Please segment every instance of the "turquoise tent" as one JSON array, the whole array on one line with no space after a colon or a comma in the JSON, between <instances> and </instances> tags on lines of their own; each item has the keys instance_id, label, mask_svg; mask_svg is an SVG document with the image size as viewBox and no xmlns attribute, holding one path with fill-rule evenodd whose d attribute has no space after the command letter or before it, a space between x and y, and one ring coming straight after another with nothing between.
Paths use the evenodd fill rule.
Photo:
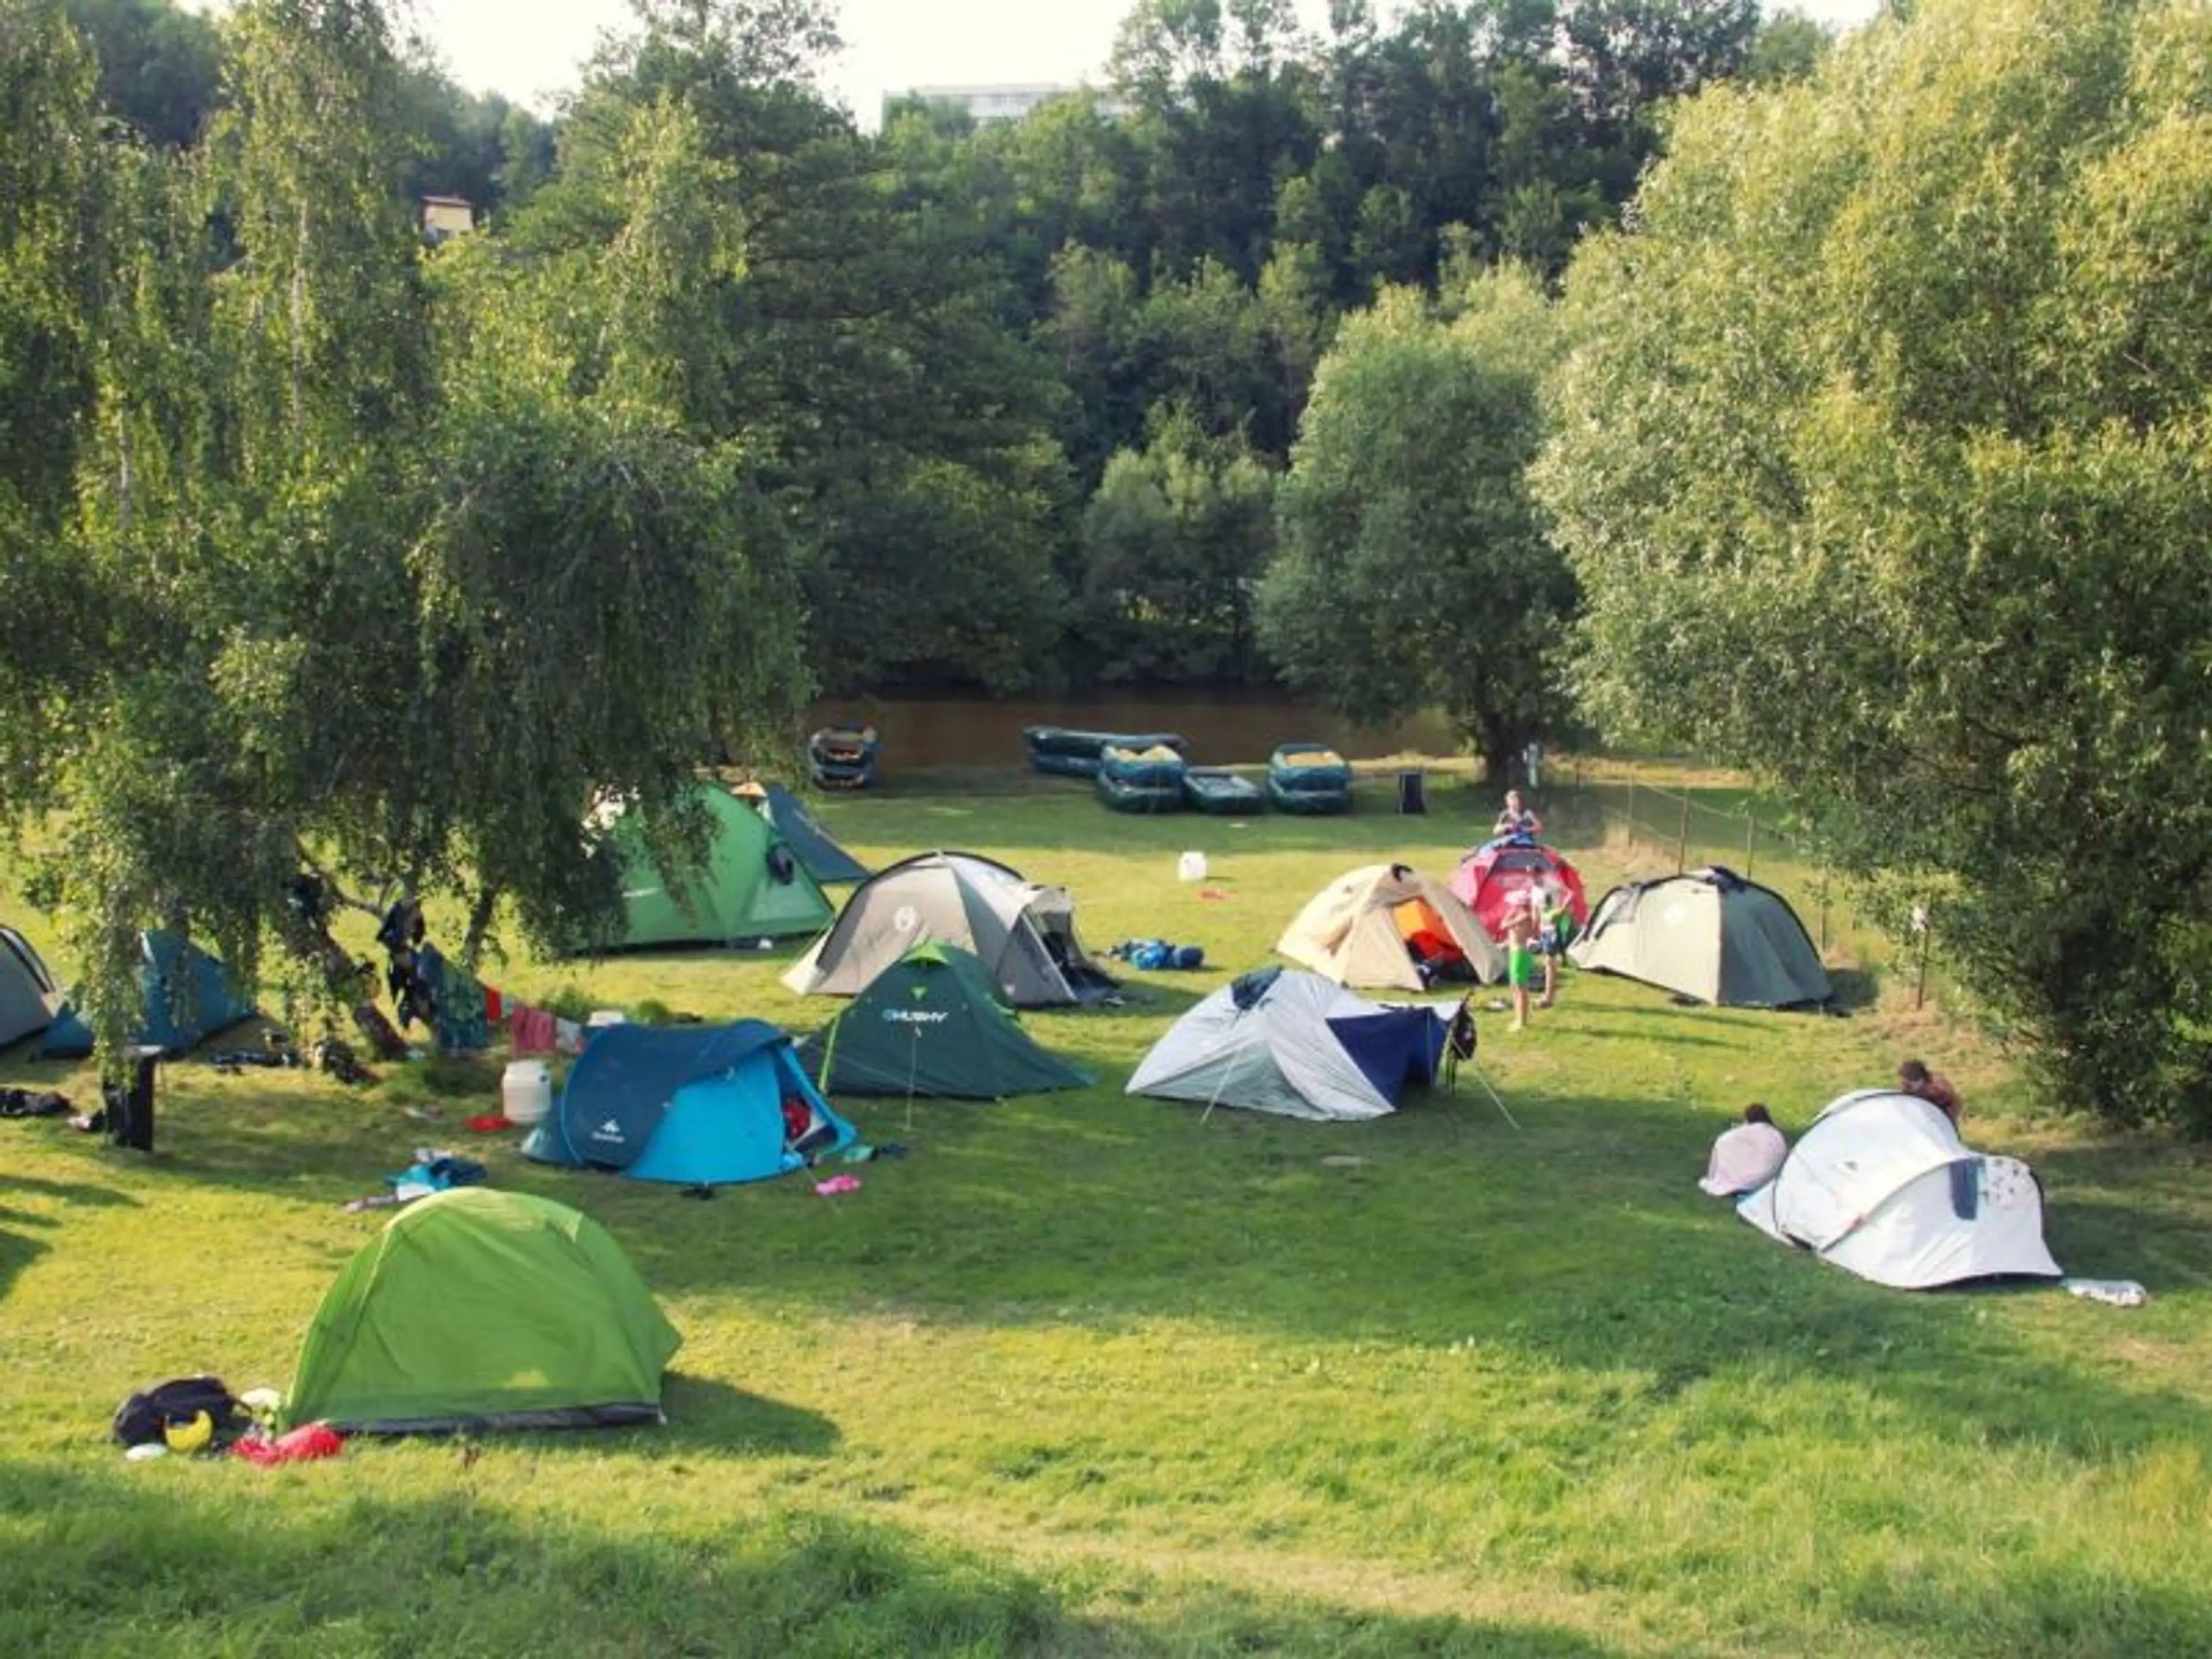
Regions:
<instances>
[{"instance_id":1,"label":"turquoise tent","mask_svg":"<svg viewBox=\"0 0 2212 1659\"><path fill-rule=\"evenodd\" d=\"M560 1099L523 1145L526 1155L555 1164L610 1170L639 1180L711 1186L773 1177L854 1142L856 1132L831 1109L799 1064L788 1036L764 1021L745 1020L721 1027L614 1025L596 1030L569 1074Z\"/></svg>"},{"instance_id":2,"label":"turquoise tent","mask_svg":"<svg viewBox=\"0 0 2212 1659\"><path fill-rule=\"evenodd\" d=\"M989 1099L1089 1085L1090 1079L1031 1041L1003 1002L988 971L973 953L937 940L919 945L880 974L830 1023L799 1048L799 1056L827 1091L846 1094Z\"/></svg>"},{"instance_id":3,"label":"turquoise tent","mask_svg":"<svg viewBox=\"0 0 2212 1659\"><path fill-rule=\"evenodd\" d=\"M258 1012L250 998L234 986L221 961L177 933L157 929L140 934L142 964L137 974L145 1006L144 1018L131 1041L173 1054L186 1052L218 1031L252 1017ZM88 1026L65 1005L44 1037L40 1053L47 1058L79 1058L91 1054L94 1042Z\"/></svg>"}]
</instances>

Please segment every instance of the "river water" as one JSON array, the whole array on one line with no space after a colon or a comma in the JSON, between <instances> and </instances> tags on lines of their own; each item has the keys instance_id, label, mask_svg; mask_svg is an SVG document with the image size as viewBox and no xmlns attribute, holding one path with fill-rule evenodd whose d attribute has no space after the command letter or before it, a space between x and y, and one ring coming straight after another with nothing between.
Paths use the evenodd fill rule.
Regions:
<instances>
[{"instance_id":1,"label":"river water","mask_svg":"<svg viewBox=\"0 0 2212 1659\"><path fill-rule=\"evenodd\" d=\"M1060 700L898 699L819 703L810 712L808 726L863 718L874 724L883 738L883 763L888 768L982 767L1024 764L1028 754L1020 732L1026 725L1056 725L1091 731L1136 733L1172 732L1188 738L1187 757L1199 764L1260 763L1282 742L1324 742L1351 760L1379 759L1402 754L1449 756L1458 749L1443 720L1431 715L1382 728L1356 726L1281 696L1260 692L1184 693L1152 696L1124 694Z\"/></svg>"}]
</instances>

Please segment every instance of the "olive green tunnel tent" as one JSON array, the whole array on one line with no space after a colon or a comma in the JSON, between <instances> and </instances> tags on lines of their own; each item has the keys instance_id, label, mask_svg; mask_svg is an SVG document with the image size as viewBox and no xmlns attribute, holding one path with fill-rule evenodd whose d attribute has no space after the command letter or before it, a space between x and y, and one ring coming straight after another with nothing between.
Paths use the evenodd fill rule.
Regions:
<instances>
[{"instance_id":1,"label":"olive green tunnel tent","mask_svg":"<svg viewBox=\"0 0 2212 1659\"><path fill-rule=\"evenodd\" d=\"M799 1058L827 1094L988 1099L1088 1085L1091 1079L1035 1043L1021 1027L978 957L965 949L933 940L916 946L880 974L825 1027L799 1047Z\"/></svg>"},{"instance_id":2,"label":"olive green tunnel tent","mask_svg":"<svg viewBox=\"0 0 2212 1659\"><path fill-rule=\"evenodd\" d=\"M1824 1003L1832 996L1832 986L1812 939L1788 902L1771 890L1718 866L1613 888L1601 899L1586 929L1568 951L1568 959L1580 968L1638 980L1712 1006L1779 1008Z\"/></svg>"},{"instance_id":3,"label":"olive green tunnel tent","mask_svg":"<svg viewBox=\"0 0 2212 1659\"><path fill-rule=\"evenodd\" d=\"M661 1421L663 1372L682 1341L621 1249L597 1222L565 1205L532 1195L467 1186L417 1200L403 1209L343 1267L311 1322L283 1415L287 1426L320 1420L347 1432L437 1432L483 1428L550 1428Z\"/></svg>"},{"instance_id":4,"label":"olive green tunnel tent","mask_svg":"<svg viewBox=\"0 0 2212 1659\"><path fill-rule=\"evenodd\" d=\"M689 945L721 946L817 933L833 920L836 909L793 847L763 814L720 785L706 785L696 794L710 821L705 864L694 874L682 877L664 869L651 850L643 815L618 802L604 803L593 814L599 832L611 839L621 865L623 923L612 938L579 943L578 948L634 949Z\"/></svg>"}]
</instances>

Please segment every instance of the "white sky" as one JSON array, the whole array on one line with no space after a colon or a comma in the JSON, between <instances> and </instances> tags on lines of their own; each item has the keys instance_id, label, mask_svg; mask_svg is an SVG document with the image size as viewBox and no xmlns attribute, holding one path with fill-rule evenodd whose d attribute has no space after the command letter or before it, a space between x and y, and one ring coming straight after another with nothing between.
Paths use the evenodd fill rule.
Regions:
<instances>
[{"instance_id":1,"label":"white sky","mask_svg":"<svg viewBox=\"0 0 2212 1659\"><path fill-rule=\"evenodd\" d=\"M1117 27L1134 0L842 0L840 31L848 46L823 76L827 89L872 129L884 94L915 86L992 82L1100 82ZM629 15L623 0L411 0L415 23L437 46L454 79L470 89L498 91L519 101L541 104L574 84L579 65L603 30L626 24ZM1878 0L1797 0L1795 8L1822 20L1849 26L1872 15ZM1327 0L1297 0L1305 21L1318 33L1326 22Z\"/></svg>"}]
</instances>

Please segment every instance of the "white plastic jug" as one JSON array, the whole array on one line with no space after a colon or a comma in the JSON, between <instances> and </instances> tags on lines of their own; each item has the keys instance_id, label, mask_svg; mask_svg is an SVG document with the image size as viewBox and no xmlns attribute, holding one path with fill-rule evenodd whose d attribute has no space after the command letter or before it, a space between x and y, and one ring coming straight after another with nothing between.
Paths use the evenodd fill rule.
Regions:
<instances>
[{"instance_id":1,"label":"white plastic jug","mask_svg":"<svg viewBox=\"0 0 2212 1659\"><path fill-rule=\"evenodd\" d=\"M1207 860L1203 851L1183 851L1179 857L1177 869L1179 879L1186 882L1204 880L1207 873Z\"/></svg>"},{"instance_id":2,"label":"white plastic jug","mask_svg":"<svg viewBox=\"0 0 2212 1659\"><path fill-rule=\"evenodd\" d=\"M551 1105L552 1087L550 1069L542 1060L520 1060L510 1062L504 1070L501 1086L502 1113L510 1121L523 1125L536 1124L546 1115Z\"/></svg>"}]
</instances>

